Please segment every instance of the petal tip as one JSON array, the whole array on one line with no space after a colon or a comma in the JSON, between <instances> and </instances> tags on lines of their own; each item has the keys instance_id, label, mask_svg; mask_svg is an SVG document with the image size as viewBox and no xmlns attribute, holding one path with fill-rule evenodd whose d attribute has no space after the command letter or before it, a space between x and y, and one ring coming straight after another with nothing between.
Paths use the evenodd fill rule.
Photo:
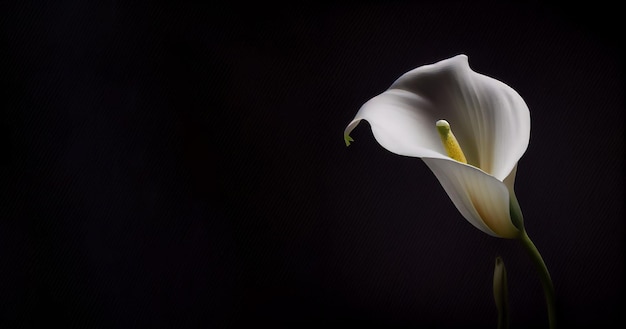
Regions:
<instances>
[{"instance_id":1,"label":"petal tip","mask_svg":"<svg viewBox=\"0 0 626 329\"><path fill-rule=\"evenodd\" d=\"M344 135L344 139L346 146L346 147L350 146L350 143L355 141L352 139L354 138L352 138L347 134Z\"/></svg>"},{"instance_id":2,"label":"petal tip","mask_svg":"<svg viewBox=\"0 0 626 329\"><path fill-rule=\"evenodd\" d=\"M469 67L469 59L467 55L465 54L459 54L455 56L452 59L456 61L460 64L464 66Z\"/></svg>"},{"instance_id":3,"label":"petal tip","mask_svg":"<svg viewBox=\"0 0 626 329\"><path fill-rule=\"evenodd\" d=\"M455 57L466 60L468 60L468 56L466 54L462 53L460 54L459 54L456 56Z\"/></svg>"},{"instance_id":4,"label":"petal tip","mask_svg":"<svg viewBox=\"0 0 626 329\"><path fill-rule=\"evenodd\" d=\"M353 129L360 123L361 119L353 119L348 125L344 131L344 141L347 147L348 146L349 146L351 142L355 142L353 138L349 136Z\"/></svg>"}]
</instances>

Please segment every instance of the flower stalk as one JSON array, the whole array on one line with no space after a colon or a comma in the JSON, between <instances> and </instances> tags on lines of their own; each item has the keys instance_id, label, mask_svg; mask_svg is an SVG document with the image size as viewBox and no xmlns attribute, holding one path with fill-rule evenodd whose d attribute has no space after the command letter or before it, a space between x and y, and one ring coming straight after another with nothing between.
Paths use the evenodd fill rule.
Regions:
<instances>
[{"instance_id":1,"label":"flower stalk","mask_svg":"<svg viewBox=\"0 0 626 329\"><path fill-rule=\"evenodd\" d=\"M523 213L522 215L521 209L516 197L515 193L511 188L510 193L510 215L512 223L519 229L519 234L517 238L528 253L534 265L538 272L545 296L550 329L556 328L555 292L549 271L540 253L528 235L524 226Z\"/></svg>"},{"instance_id":2,"label":"flower stalk","mask_svg":"<svg viewBox=\"0 0 626 329\"><path fill-rule=\"evenodd\" d=\"M555 292L549 272L545 263L540 253L524 229L522 230L519 239L525 249L529 254L533 263L537 269L544 292L546 301L549 323L549 328L552 329L556 328Z\"/></svg>"}]
</instances>

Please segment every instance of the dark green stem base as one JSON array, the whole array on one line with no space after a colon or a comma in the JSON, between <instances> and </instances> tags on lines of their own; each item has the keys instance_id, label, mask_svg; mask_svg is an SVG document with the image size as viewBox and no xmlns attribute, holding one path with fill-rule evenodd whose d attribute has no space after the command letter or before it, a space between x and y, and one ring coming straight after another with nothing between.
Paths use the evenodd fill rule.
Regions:
<instances>
[{"instance_id":1,"label":"dark green stem base","mask_svg":"<svg viewBox=\"0 0 626 329\"><path fill-rule=\"evenodd\" d=\"M524 247L528 252L532 260L538 271L545 295L547 306L549 325L549 329L555 329L556 327L555 293L552 281L550 275L541 255L536 247L527 234L523 229L519 239Z\"/></svg>"}]
</instances>

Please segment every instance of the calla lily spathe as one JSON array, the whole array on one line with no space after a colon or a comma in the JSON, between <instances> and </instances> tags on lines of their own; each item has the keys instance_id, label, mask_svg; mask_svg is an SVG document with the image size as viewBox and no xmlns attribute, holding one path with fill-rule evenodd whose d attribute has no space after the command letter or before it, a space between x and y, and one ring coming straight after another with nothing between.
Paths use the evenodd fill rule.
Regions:
<instances>
[{"instance_id":1,"label":"calla lily spathe","mask_svg":"<svg viewBox=\"0 0 626 329\"><path fill-rule=\"evenodd\" d=\"M527 148L530 136L530 114L527 105L517 92L500 81L473 71L469 66L467 55L459 55L436 63L419 67L402 75L384 92L365 103L344 131L344 139L348 145L352 140L349 135L362 119L369 123L375 138L382 147L396 154L421 158L435 175L462 216L478 229L493 236L508 238L518 237L522 228L515 225L511 218L511 204L517 205L513 189L517 164ZM441 118L448 121L467 160L466 164L448 157L435 125Z\"/></svg>"}]
</instances>

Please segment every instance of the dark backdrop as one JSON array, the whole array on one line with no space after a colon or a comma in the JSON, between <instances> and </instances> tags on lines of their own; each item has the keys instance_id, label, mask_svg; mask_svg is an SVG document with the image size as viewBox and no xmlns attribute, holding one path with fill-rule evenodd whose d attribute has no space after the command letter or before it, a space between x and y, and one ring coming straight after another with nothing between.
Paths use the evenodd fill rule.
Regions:
<instances>
[{"instance_id":1,"label":"dark backdrop","mask_svg":"<svg viewBox=\"0 0 626 329\"><path fill-rule=\"evenodd\" d=\"M0 193L0 328L112 328L315 327L495 327L497 315L491 289L494 258L503 256L509 275L512 329L548 325L538 274L517 241L494 238L480 232L462 218L422 160L394 155L376 144L366 123L352 133L356 142L346 149L341 134L363 102L385 90L402 72L465 52L473 69L508 83L524 97L531 111L532 128L529 148L519 163L516 188L528 231L545 258L555 283L560 324L565 327L617 324L622 321L624 292L623 155L623 67L619 39L613 34L623 25L616 6L557 5L552 3L376 2L342 4L323 3L276 6L257 4L204 5L185 1L165 6L134 1L73 1L38 2L2 2L0 76L2 85Z\"/></svg>"}]
</instances>

